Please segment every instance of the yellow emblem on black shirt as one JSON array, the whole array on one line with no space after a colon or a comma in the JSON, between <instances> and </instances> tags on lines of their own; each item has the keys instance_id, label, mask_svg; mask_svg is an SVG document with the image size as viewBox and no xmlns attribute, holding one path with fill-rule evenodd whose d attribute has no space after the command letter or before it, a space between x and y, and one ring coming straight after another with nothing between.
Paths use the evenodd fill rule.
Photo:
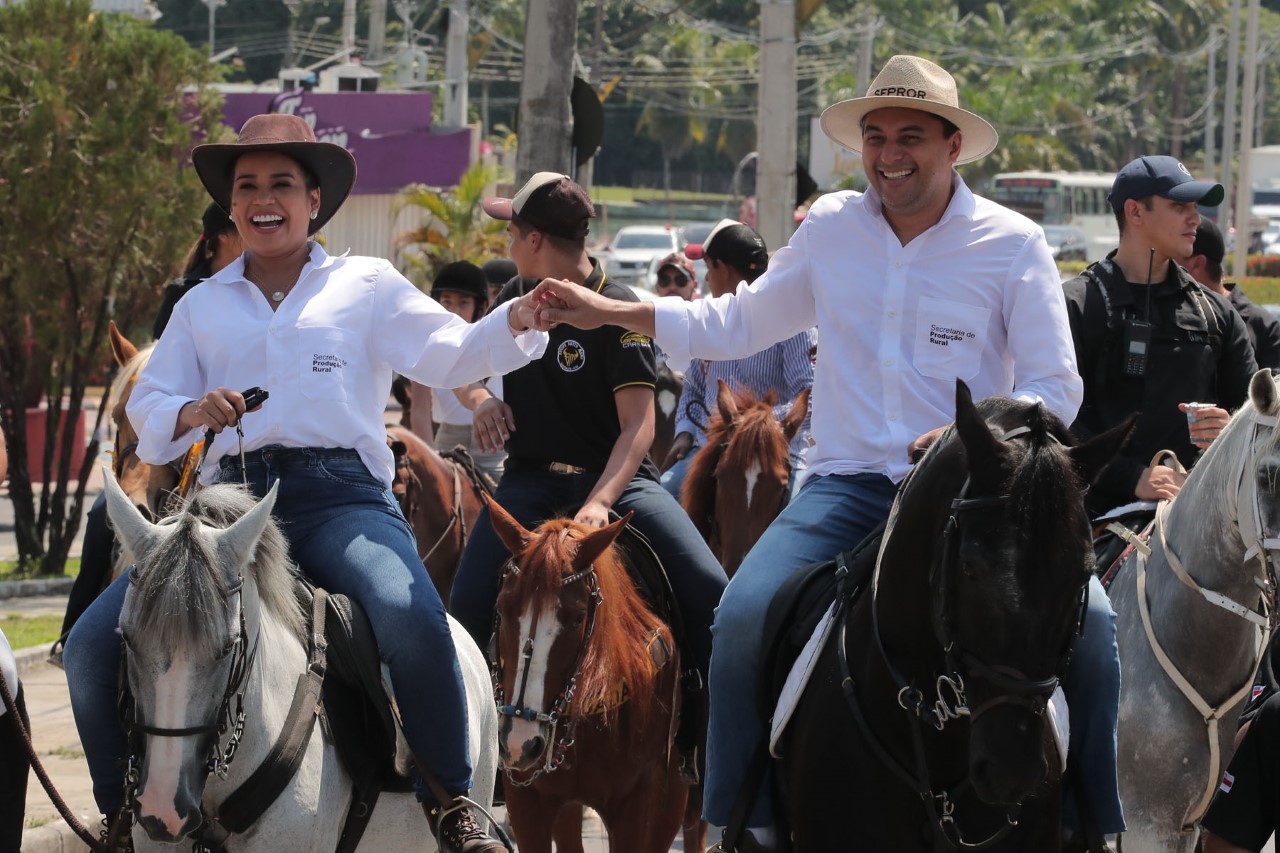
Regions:
<instances>
[{"instance_id":1,"label":"yellow emblem on black shirt","mask_svg":"<svg viewBox=\"0 0 1280 853\"><path fill-rule=\"evenodd\" d=\"M557 360L563 371L570 372L575 372L581 369L585 361L585 350L581 344L573 340L566 340L559 347L557 351Z\"/></svg>"},{"instance_id":2,"label":"yellow emblem on black shirt","mask_svg":"<svg viewBox=\"0 0 1280 853\"><path fill-rule=\"evenodd\" d=\"M642 347L648 348L651 347L651 339L645 335L632 331L627 331L621 336L620 341L621 345L625 348Z\"/></svg>"}]
</instances>

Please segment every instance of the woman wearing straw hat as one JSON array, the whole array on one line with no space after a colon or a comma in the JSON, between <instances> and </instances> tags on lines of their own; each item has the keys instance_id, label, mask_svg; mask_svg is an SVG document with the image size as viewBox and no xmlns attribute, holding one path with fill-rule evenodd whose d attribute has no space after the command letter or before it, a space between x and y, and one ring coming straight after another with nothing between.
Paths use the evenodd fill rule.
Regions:
<instances>
[{"instance_id":1,"label":"woman wearing straw hat","mask_svg":"<svg viewBox=\"0 0 1280 853\"><path fill-rule=\"evenodd\" d=\"M310 237L337 212L355 182L356 164L344 147L317 141L310 127L299 117L277 114L249 118L235 143L199 145L191 155L197 172L216 203L231 216L244 242L246 253L180 300L127 407L140 436L138 456L155 464L179 456L208 428L218 433L202 469L201 481L244 479L259 497L278 484L275 513L283 523L294 560L317 584L358 601L367 613L392 679L410 747L449 792L459 794L471 788L463 684L443 606L416 552L413 536L389 491L394 466L382 422L393 370L433 386L455 387L521 366L545 349L545 335L532 331L534 316L530 299L515 300L509 309L469 325L415 288L384 259L330 255ZM98 804L109 816L121 807L125 737L113 714L119 642L115 629L125 593L123 578L102 594L73 629L65 650L65 668ZM448 850L478 853L504 849L481 832L469 809L447 810L440 829ZM243 421L245 455L241 456L234 426L247 411L241 389L265 387L272 396L257 415ZM441 806L419 785L433 831Z\"/></svg>"},{"instance_id":2,"label":"woman wearing straw hat","mask_svg":"<svg viewBox=\"0 0 1280 853\"><path fill-rule=\"evenodd\" d=\"M545 319L588 329L607 322L649 335L673 358L738 359L817 324L825 352L816 364L809 479L744 560L715 611L704 815L712 824L727 824L754 745L767 730L755 709L762 654L759 629L774 593L797 569L853 546L887 518L897 485L910 469L909 455L928 445L954 417L955 378L964 378L977 398L996 394L1040 401L1066 423L1073 423L1083 395L1059 277L1041 229L1029 220L973 194L953 167L979 159L995 149L998 134L988 121L960 107L955 81L944 69L917 56L894 56L883 67L865 95L832 106L822 114L821 127L831 139L861 155L870 187L866 193L836 192L818 199L788 245L775 254L765 275L737 293L693 304L670 298L636 304L609 301L568 283L545 280L539 285ZM1085 780L1082 792L1101 831L1124 829L1115 774L1115 731L1119 681L1114 619L1104 591L1092 581L1087 616L1065 683L1073 714L1071 750ZM770 790L766 784L756 797L740 852L775 847Z\"/></svg>"}]
</instances>

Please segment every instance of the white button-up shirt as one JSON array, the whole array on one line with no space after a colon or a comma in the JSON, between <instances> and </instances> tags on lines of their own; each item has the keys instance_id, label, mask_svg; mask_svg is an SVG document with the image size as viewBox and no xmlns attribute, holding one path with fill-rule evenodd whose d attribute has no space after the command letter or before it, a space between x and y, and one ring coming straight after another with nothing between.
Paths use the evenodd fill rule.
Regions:
<instances>
[{"instance_id":1,"label":"white button-up shirt","mask_svg":"<svg viewBox=\"0 0 1280 853\"><path fill-rule=\"evenodd\" d=\"M821 335L813 392L812 434L816 443L808 455L812 474L881 473L899 482L910 468L906 448L915 438L955 419L955 379L964 379L976 398L1001 394L1041 402L1068 425L1074 421L1082 396L1060 278L1041 229L1028 219L972 193L953 172L954 196L939 222L904 246L884 218L877 193L839 192L820 197L788 245L775 254L765 275L728 296L691 302L669 297L657 300L656 342L674 358L732 359L748 355L817 324Z\"/></svg>"},{"instance_id":2,"label":"white button-up shirt","mask_svg":"<svg viewBox=\"0 0 1280 853\"><path fill-rule=\"evenodd\" d=\"M469 325L413 286L384 259L330 256L316 243L294 287L274 311L257 287L246 279L243 256L181 298L129 401L126 412L139 434L138 456L148 463L161 464L181 456L201 435L194 429L172 438L181 407L220 385L239 392L258 385L271 394L261 409L242 418L246 452L268 445L356 449L372 474L391 485L394 459L387 445L383 417L394 370L430 387L453 388L516 369L543 354L547 334L529 331L513 338L503 309ZM220 457L240 450L235 429L225 429L215 440L201 473L203 483L214 479Z\"/></svg>"}]
</instances>

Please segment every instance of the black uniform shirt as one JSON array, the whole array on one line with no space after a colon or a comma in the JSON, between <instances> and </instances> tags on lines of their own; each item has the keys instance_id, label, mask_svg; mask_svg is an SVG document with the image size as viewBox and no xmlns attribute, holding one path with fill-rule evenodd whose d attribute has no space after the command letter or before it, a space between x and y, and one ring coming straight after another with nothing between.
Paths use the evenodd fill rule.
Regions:
<instances>
[{"instance_id":1,"label":"black uniform shirt","mask_svg":"<svg viewBox=\"0 0 1280 853\"><path fill-rule=\"evenodd\" d=\"M1185 414L1177 408L1181 402L1206 402L1233 411L1246 401L1249 381L1257 368L1244 321L1223 297L1200 286L1176 264L1171 263L1166 280L1152 284L1149 321L1152 325L1145 375L1137 377L1124 374L1125 323L1146 317L1146 285L1128 283L1110 258L1095 263L1064 286L1079 371L1084 383L1084 399L1072 431L1084 440L1118 424L1133 412L1139 415L1132 437L1090 492L1087 505L1094 515L1136 499L1134 492L1142 472L1158 450L1171 449L1189 469L1200 453L1190 441Z\"/></svg>"},{"instance_id":2,"label":"black uniform shirt","mask_svg":"<svg viewBox=\"0 0 1280 853\"><path fill-rule=\"evenodd\" d=\"M582 467L592 472L603 472L621 430L614 392L629 386L655 387L656 363L651 338L611 325L585 331L562 323L549 332L549 342L543 357L506 375L503 382L503 399L512 409L516 424L506 444L510 470L556 462ZM583 285L611 298L633 302L639 299L629 288L608 281L593 258L593 271ZM495 307L534 288L538 280L516 278L503 287L495 301ZM658 470L646 454L638 473L658 480Z\"/></svg>"},{"instance_id":3,"label":"black uniform shirt","mask_svg":"<svg viewBox=\"0 0 1280 853\"><path fill-rule=\"evenodd\" d=\"M1231 303L1244 320L1254 349L1255 359L1259 367L1274 369L1280 369L1280 321L1266 309L1251 301L1235 283L1224 281L1224 285L1228 290Z\"/></svg>"}]
</instances>

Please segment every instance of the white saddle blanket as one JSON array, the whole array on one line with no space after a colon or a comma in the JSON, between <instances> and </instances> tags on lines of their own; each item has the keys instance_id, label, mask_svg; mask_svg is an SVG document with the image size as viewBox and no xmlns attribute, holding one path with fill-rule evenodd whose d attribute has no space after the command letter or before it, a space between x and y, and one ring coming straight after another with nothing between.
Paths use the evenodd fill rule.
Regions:
<instances>
[{"instance_id":1,"label":"white saddle blanket","mask_svg":"<svg viewBox=\"0 0 1280 853\"><path fill-rule=\"evenodd\" d=\"M835 604L833 603L816 627L814 632L798 656L785 682L772 718L770 738L770 753L776 758L780 758L779 744L786 727L806 687L820 653L824 647L834 623ZM1065 771L1069 738L1069 712L1064 693L1060 686L1054 692L1048 705L1048 715L1063 768Z\"/></svg>"}]
</instances>

